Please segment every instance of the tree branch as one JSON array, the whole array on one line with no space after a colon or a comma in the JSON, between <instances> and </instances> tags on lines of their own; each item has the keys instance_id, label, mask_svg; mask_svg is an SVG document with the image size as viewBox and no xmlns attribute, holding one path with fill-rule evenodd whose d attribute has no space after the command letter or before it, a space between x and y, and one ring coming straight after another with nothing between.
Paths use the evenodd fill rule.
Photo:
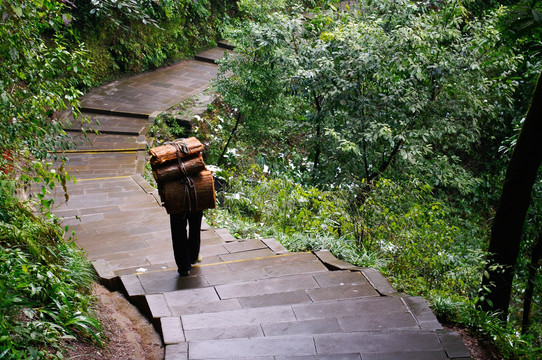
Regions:
<instances>
[{"instance_id":1,"label":"tree branch","mask_svg":"<svg viewBox=\"0 0 542 360\"><path fill-rule=\"evenodd\" d=\"M226 153L230 143L235 134L242 119L242 116L240 112L237 112L236 121L235 125L233 129L223 150L217 162L217 166L219 166L222 162Z\"/></svg>"}]
</instances>

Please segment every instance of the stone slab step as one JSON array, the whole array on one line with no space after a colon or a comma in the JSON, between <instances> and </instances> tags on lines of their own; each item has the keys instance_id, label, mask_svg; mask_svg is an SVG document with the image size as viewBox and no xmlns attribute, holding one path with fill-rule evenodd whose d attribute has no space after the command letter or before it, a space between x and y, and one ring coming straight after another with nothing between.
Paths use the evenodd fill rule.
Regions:
<instances>
[{"instance_id":1,"label":"stone slab step","mask_svg":"<svg viewBox=\"0 0 542 360\"><path fill-rule=\"evenodd\" d=\"M448 359L437 334L420 331L416 332L364 333L355 333L325 334L309 336L284 336L244 338L213 340L190 341L188 345L188 353L189 359L235 359L265 357L265 356L286 359L299 357L307 359L319 358L324 360L328 356L334 356L343 355L351 357L357 355L363 359L369 358L378 359L374 355L391 355L404 354L398 359Z\"/></svg>"},{"instance_id":2,"label":"stone slab step","mask_svg":"<svg viewBox=\"0 0 542 360\"><path fill-rule=\"evenodd\" d=\"M296 328L300 331L304 326L309 333L313 332L309 325L336 321L343 332L352 331L380 331L401 328L418 329L432 331L440 329L425 326L417 320L417 314L410 311L409 307L399 299L378 297L379 298L368 298L352 299L315 303L309 302L290 305L283 305L238 309L208 313L200 313L180 315L185 331L219 328L226 328L232 326L245 326L256 325L260 326L271 335L281 330L285 331L289 328ZM164 296L162 306L168 306L159 311L157 307L153 314L163 313L169 316L178 316L173 314L169 305L173 303ZM388 315L388 321L383 320L378 324L371 323L377 315ZM355 318L363 324L355 325L349 318ZM151 301L157 301L153 294ZM398 325L393 322L398 319ZM309 313L312 309L315 313Z\"/></svg>"},{"instance_id":3,"label":"stone slab step","mask_svg":"<svg viewBox=\"0 0 542 360\"><path fill-rule=\"evenodd\" d=\"M222 47L214 47L216 48L209 49L195 55L194 58L196 60L209 63L216 64L219 59L223 57L225 53L231 53L232 51L226 48Z\"/></svg>"},{"instance_id":4,"label":"stone slab step","mask_svg":"<svg viewBox=\"0 0 542 360\"><path fill-rule=\"evenodd\" d=\"M110 225L118 225L127 220L132 219L136 216L143 218L147 217L151 214L166 214L162 208L158 207L154 198L147 193L143 192L132 176L121 176L96 179L88 179L68 184L69 202L61 204L59 200L63 198L63 191L55 188L55 204L59 204L54 210L58 216L67 217L80 216L71 225L75 226L89 222L97 222L90 227L85 226L85 230L101 229ZM105 224L100 221L109 219L110 223Z\"/></svg>"},{"instance_id":5,"label":"stone slab step","mask_svg":"<svg viewBox=\"0 0 542 360\"><path fill-rule=\"evenodd\" d=\"M346 271L341 278L334 279L340 281L332 285L328 273L317 273L274 278L246 283L239 283L237 288L230 284L213 287L202 276L177 277L172 270L154 273L123 276L121 279L130 296L146 296L150 313L155 318L163 316L195 316L197 326L205 328L205 323L209 322L209 327L228 326L239 320L242 325L255 325L247 323L249 317L245 313L264 311L269 308L278 309L279 306L292 306L298 313L290 321L353 316L359 303L350 304L347 300L358 299L380 299L360 273L356 279ZM398 298L384 298L384 302L391 302L389 307L398 306L406 310L407 304ZM309 318L305 313L314 309L305 308L300 305L315 306L315 317ZM346 313L335 315L338 310L328 305L337 303L340 299L341 304L335 306ZM322 316L317 312L323 308L317 304L322 304L330 316ZM376 307L374 302L361 302L365 306ZM215 317L228 320L222 326ZM164 291L166 286L181 290ZM229 312L224 310L242 310L242 312ZM224 265L213 269L217 270L224 269ZM211 312L220 314L207 316ZM325 296L317 296L321 291ZM240 290L233 296L235 290ZM347 280L347 284L340 280ZM195 301L194 296L200 300Z\"/></svg>"},{"instance_id":6,"label":"stone slab step","mask_svg":"<svg viewBox=\"0 0 542 360\"><path fill-rule=\"evenodd\" d=\"M306 285L302 282L308 279L312 280L313 286L319 286L310 276L299 279L299 274L310 274L327 271L322 264L315 261L308 262L301 256L292 255L292 261L299 259L306 261L291 266L287 273L280 274L281 266L263 266L259 268L241 272L233 272L230 267L236 263L219 263L205 264L206 258L202 250L203 260L201 264L193 266L190 277L179 277L174 264L166 271L134 273L135 279L127 279L123 277L121 281L137 282L139 285L126 285L127 289L135 289L127 293L131 295L140 295L145 294L168 293L184 289L192 289L202 287L213 287L218 285L213 291L219 295L217 288L221 286L220 291L228 292L228 288L225 283L239 284L246 289L253 288L252 290L246 290L258 294L258 286L267 286L268 290L278 292L286 290L290 286L302 287ZM297 285L288 285L288 281L300 283ZM280 280L274 276L283 276L285 280ZM268 258L263 260L269 264ZM201 232L203 238L206 232Z\"/></svg>"},{"instance_id":7,"label":"stone slab step","mask_svg":"<svg viewBox=\"0 0 542 360\"><path fill-rule=\"evenodd\" d=\"M66 154L67 160L64 166L70 175L78 179L108 178L124 176L129 176L135 173L138 168L138 164L140 160L139 151L130 150L125 152L101 153L72 153ZM56 164L60 164L58 160Z\"/></svg>"},{"instance_id":8,"label":"stone slab step","mask_svg":"<svg viewBox=\"0 0 542 360\"><path fill-rule=\"evenodd\" d=\"M222 313L226 310L234 310L259 311L252 309L303 304L309 305L314 303L359 298L374 297L379 295L368 284L359 272L356 279L353 273L343 272L341 276L334 278L338 282L334 284L330 282L329 272L290 276L257 281L250 283L254 287L242 288L235 296L225 297L222 292L235 289L229 285L212 287L203 276L178 277L175 271L164 271L160 272L134 274L120 277L129 296L146 296L150 313L155 317L166 316L179 316L200 314L204 317L207 312L220 312L220 317L231 317L242 316L236 313ZM220 272L227 268L227 263L209 269L215 272ZM395 305L406 306L400 299L395 299ZM196 296L199 300L194 300L192 296ZM248 283L238 283L243 286ZM320 296L320 291L325 296Z\"/></svg>"},{"instance_id":9,"label":"stone slab step","mask_svg":"<svg viewBox=\"0 0 542 360\"><path fill-rule=\"evenodd\" d=\"M100 107L86 106L81 106L81 112L88 114L93 114L111 116L115 116L133 118L147 119L151 114L144 112L138 111L137 112L138 108L133 108L129 110L121 110ZM134 94L127 90L121 97L125 100ZM137 98L142 94L136 94L134 97ZM116 89L110 94L114 95L114 92L120 89ZM114 82L122 81L122 79L119 79ZM106 84L105 86L110 86L110 84Z\"/></svg>"},{"instance_id":10,"label":"stone slab step","mask_svg":"<svg viewBox=\"0 0 542 360\"><path fill-rule=\"evenodd\" d=\"M217 42L217 46L223 48L230 50L234 50L235 48L235 46L228 41L226 40L221 40Z\"/></svg>"},{"instance_id":11,"label":"stone slab step","mask_svg":"<svg viewBox=\"0 0 542 360\"><path fill-rule=\"evenodd\" d=\"M127 223L117 227L108 227L109 231L103 230L97 230L96 235L88 234L82 239L78 239L77 243L86 250L88 258L92 260L106 260L112 272L121 278L122 283L126 283L127 275L136 277L137 286L135 290L125 290L131 295L140 295L145 291L152 293L159 291L171 291L186 288L193 288L209 286L203 277L191 277L179 279L176 270L172 247L168 220L162 221L163 225L159 225L161 221L156 221L152 226L141 221L137 223L138 215ZM202 231L202 239L204 243L207 238L213 238L212 230ZM92 239L104 237L112 240L104 241L94 244ZM144 288L137 275L147 280ZM133 284L124 284L124 289L133 289Z\"/></svg>"},{"instance_id":12,"label":"stone slab step","mask_svg":"<svg viewBox=\"0 0 542 360\"><path fill-rule=\"evenodd\" d=\"M144 144L140 143L137 136L132 136L113 134L104 134L73 132L68 132L68 136L72 139L76 147L76 148L67 152L68 156L75 153L120 152L146 151Z\"/></svg>"},{"instance_id":13,"label":"stone slab step","mask_svg":"<svg viewBox=\"0 0 542 360\"><path fill-rule=\"evenodd\" d=\"M422 298L410 298L404 299L385 297L338 301L238 309L241 304L232 299L223 303L211 289L201 289L191 294L188 290L180 297L175 294L159 294L146 296L153 318L180 319L183 335L183 341L188 341L190 350L202 343L209 349L218 344L232 351L248 339L260 339L255 342L260 349L265 346L267 339L311 337L315 343L321 342L321 349L312 355L324 354L328 355L354 353L362 353L383 352L401 358L408 352L406 359L425 358L426 351L431 351L436 358L468 358L468 351L458 334L444 331L438 326L427 326L430 321L438 323L434 317L427 319L428 308ZM222 358L215 353L190 353L190 359L205 358ZM366 348L368 343L364 342L367 338L381 342L382 349ZM245 353L232 353L224 358L241 358L251 356ZM177 312L186 312L189 307L193 309L199 306L199 311L178 316ZM255 352L252 356L280 356L281 352L266 354ZM426 340L432 334L433 348L427 347ZM344 338L350 338L354 344L344 345ZM387 341L406 342L410 345L391 343ZM238 340L238 342L226 342L222 340ZM422 305L426 308L420 312ZM175 334L181 330L176 328ZM297 353L298 357L304 353Z\"/></svg>"},{"instance_id":14,"label":"stone slab step","mask_svg":"<svg viewBox=\"0 0 542 360\"><path fill-rule=\"evenodd\" d=\"M157 111L162 111L172 106L206 90L210 80L217 76L217 65L193 60L188 60L174 65L131 77L120 79L91 90L84 97L81 102L83 110L113 114L138 114L146 117Z\"/></svg>"},{"instance_id":15,"label":"stone slab step","mask_svg":"<svg viewBox=\"0 0 542 360\"><path fill-rule=\"evenodd\" d=\"M81 132L83 130L90 132L95 132L97 131L104 134L117 134L134 136L143 135L145 134L148 128L148 118L107 115L103 114L82 113L77 119L67 119L63 120L65 130Z\"/></svg>"},{"instance_id":16,"label":"stone slab step","mask_svg":"<svg viewBox=\"0 0 542 360\"><path fill-rule=\"evenodd\" d=\"M272 293L267 295L249 296L241 296L234 298L222 299L214 288L208 286L203 279L196 277L178 278L175 283L171 282L169 286L180 290L161 293L157 291L164 288L166 281L158 285L158 280L153 283L149 283L144 286L132 277L121 277L124 284L134 283L126 287L132 287L131 295L142 295L149 291L153 291L163 297L163 302L158 305L167 307L173 316L180 316L190 314L224 311L223 305L227 306L229 310L236 309L251 309L286 305L309 304L321 301L339 300L350 299L354 297L359 298L376 296L374 292L365 285L347 285L316 289L303 289ZM212 294L212 298L202 298L196 302L185 301L190 295L190 290L196 293L205 292ZM314 291L334 292L334 296L327 297L323 300L314 297ZM284 288L284 284L274 283L279 286L275 289ZM158 310L153 313L162 313L162 310ZM285 280L293 281L291 277Z\"/></svg>"},{"instance_id":17,"label":"stone slab step","mask_svg":"<svg viewBox=\"0 0 542 360\"><path fill-rule=\"evenodd\" d=\"M403 300L403 311L383 313L366 309L356 316L330 317L308 320L298 320L297 306L288 306L235 310L211 314L185 315L178 317L167 317L168 321L175 323L173 333L190 348L188 359L238 359L265 357L289 359L340 359L344 358L381 359L468 359L470 355L459 334L450 331L425 329L420 324L418 312L410 308ZM192 301L202 298L210 299L216 296L211 292L198 294ZM385 298L379 299L388 302L396 302L401 299ZM413 298L414 303L424 300ZM387 303L393 307L398 308L396 304ZM226 352L219 352L220 347ZM165 338L173 337L164 334Z\"/></svg>"},{"instance_id":18,"label":"stone slab step","mask_svg":"<svg viewBox=\"0 0 542 360\"><path fill-rule=\"evenodd\" d=\"M263 266L254 268L248 268L244 270L240 269L240 261L227 263L228 267L225 271L218 273L213 273L205 274L207 281L213 285L219 285L234 284L244 282L246 287L250 286L248 282L293 275L307 274L326 271L325 267L316 260L304 258L304 256L292 255L292 263L284 265L280 263L284 259L278 259L274 265L270 260L275 257L267 258L262 258L260 262ZM257 260L244 260L251 263L258 262ZM296 263L296 259L301 260Z\"/></svg>"}]
</instances>

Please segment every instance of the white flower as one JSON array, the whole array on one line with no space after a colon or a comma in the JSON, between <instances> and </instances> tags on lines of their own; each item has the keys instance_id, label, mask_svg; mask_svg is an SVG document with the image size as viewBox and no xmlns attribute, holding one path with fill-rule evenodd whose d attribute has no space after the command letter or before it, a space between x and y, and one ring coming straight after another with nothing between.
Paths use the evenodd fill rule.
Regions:
<instances>
[{"instance_id":1,"label":"white flower","mask_svg":"<svg viewBox=\"0 0 542 360\"><path fill-rule=\"evenodd\" d=\"M214 165L206 165L206 168L212 172L215 173L222 171L223 170L219 167Z\"/></svg>"},{"instance_id":2,"label":"white flower","mask_svg":"<svg viewBox=\"0 0 542 360\"><path fill-rule=\"evenodd\" d=\"M236 193L234 194L229 194L227 197L230 199L239 200L241 197L240 193Z\"/></svg>"},{"instance_id":3,"label":"white flower","mask_svg":"<svg viewBox=\"0 0 542 360\"><path fill-rule=\"evenodd\" d=\"M238 156L237 149L228 149L227 152L228 156L230 154L234 156Z\"/></svg>"}]
</instances>

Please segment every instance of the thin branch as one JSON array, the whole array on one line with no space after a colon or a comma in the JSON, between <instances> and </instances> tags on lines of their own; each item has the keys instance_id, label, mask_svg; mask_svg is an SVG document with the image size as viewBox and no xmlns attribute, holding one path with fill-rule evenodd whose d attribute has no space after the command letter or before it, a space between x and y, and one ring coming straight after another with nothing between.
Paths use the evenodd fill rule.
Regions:
<instances>
[{"instance_id":1,"label":"thin branch","mask_svg":"<svg viewBox=\"0 0 542 360\"><path fill-rule=\"evenodd\" d=\"M239 125L242 119L242 116L240 112L237 112L236 121L235 125L233 129L223 150L217 162L217 166L219 166L222 162L224 158L230 143L237 131Z\"/></svg>"}]
</instances>

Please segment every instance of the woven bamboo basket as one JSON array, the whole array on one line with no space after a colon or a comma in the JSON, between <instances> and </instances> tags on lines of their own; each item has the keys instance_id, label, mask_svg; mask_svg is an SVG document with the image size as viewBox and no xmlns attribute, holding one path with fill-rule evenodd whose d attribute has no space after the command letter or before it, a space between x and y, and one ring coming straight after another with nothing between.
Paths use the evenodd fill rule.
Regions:
<instances>
[{"instance_id":1,"label":"woven bamboo basket","mask_svg":"<svg viewBox=\"0 0 542 360\"><path fill-rule=\"evenodd\" d=\"M202 170L199 174L176 180L166 182L159 186L159 195L168 214L172 214L197 211L216 207L216 198L214 186L214 181L212 172L208 170Z\"/></svg>"},{"instance_id":2,"label":"woven bamboo basket","mask_svg":"<svg viewBox=\"0 0 542 360\"><path fill-rule=\"evenodd\" d=\"M158 166L153 166L153 174L157 183L162 183L182 178L182 177L194 175L206 169L201 152L190 157L182 158L164 163Z\"/></svg>"},{"instance_id":3,"label":"woven bamboo basket","mask_svg":"<svg viewBox=\"0 0 542 360\"><path fill-rule=\"evenodd\" d=\"M169 161L175 160L178 158L182 158L191 156L204 150L203 144L195 137L177 139L173 142L149 149L149 153L151 157L150 162L152 166L158 166Z\"/></svg>"}]
</instances>

